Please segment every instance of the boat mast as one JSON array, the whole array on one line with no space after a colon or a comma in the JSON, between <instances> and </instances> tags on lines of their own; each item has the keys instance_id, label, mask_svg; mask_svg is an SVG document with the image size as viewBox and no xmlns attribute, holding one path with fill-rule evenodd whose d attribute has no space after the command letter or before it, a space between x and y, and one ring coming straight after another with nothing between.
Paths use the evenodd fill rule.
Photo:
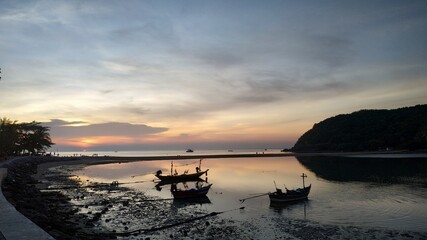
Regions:
<instances>
[{"instance_id":1,"label":"boat mast","mask_svg":"<svg viewBox=\"0 0 427 240\"><path fill-rule=\"evenodd\" d=\"M305 188L305 179L307 176L307 174L306 176L303 172L301 176L303 179L303 188Z\"/></svg>"},{"instance_id":2,"label":"boat mast","mask_svg":"<svg viewBox=\"0 0 427 240\"><path fill-rule=\"evenodd\" d=\"M173 175L173 161L171 161L171 175Z\"/></svg>"}]
</instances>

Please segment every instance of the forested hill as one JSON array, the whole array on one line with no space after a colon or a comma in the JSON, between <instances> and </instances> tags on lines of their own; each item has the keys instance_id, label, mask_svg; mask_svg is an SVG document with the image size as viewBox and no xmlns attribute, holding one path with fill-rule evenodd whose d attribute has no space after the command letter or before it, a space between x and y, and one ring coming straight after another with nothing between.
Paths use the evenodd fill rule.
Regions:
<instances>
[{"instance_id":1,"label":"forested hill","mask_svg":"<svg viewBox=\"0 0 427 240\"><path fill-rule=\"evenodd\" d=\"M301 136L292 149L292 151L297 152L356 151L373 151L390 149L393 150L410 150L427 149L427 105L417 105L412 107L408 107L390 110L363 110L349 114L344 114L335 116L322 121L316 124L308 131Z\"/></svg>"}]
</instances>

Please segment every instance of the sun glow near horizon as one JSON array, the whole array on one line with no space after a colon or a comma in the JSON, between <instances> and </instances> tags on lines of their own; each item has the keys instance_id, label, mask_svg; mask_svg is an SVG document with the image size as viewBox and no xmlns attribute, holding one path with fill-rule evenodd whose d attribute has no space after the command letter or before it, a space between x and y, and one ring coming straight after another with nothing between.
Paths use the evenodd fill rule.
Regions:
<instances>
[{"instance_id":1,"label":"sun glow near horizon","mask_svg":"<svg viewBox=\"0 0 427 240\"><path fill-rule=\"evenodd\" d=\"M51 128L51 136L60 148L64 145L77 148L114 147L118 146L139 149L142 145L151 146L197 145L205 147L231 146L250 147L292 147L299 137L316 123L334 115L350 113L362 109L390 109L427 103L427 57L426 53L427 31L427 5L422 1L391 1L382 0L361 4L357 1L344 1L335 0L321 4L289 1L273 1L267 4L261 2L191 1L185 2L139 1L116 4L111 1L61 1L35 2L6 1L0 12L0 28L4 34L0 35L0 108L5 117L23 122L39 121Z\"/></svg>"}]
</instances>

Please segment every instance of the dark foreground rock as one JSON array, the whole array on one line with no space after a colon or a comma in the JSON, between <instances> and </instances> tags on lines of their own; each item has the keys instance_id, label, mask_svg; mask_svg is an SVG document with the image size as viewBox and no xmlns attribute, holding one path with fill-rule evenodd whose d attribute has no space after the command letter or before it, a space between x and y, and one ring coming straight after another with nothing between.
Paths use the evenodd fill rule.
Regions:
<instances>
[{"instance_id":1,"label":"dark foreground rock","mask_svg":"<svg viewBox=\"0 0 427 240\"><path fill-rule=\"evenodd\" d=\"M177 209L166 207L170 205L170 200L150 199L143 194L121 187L81 181L78 176L73 178L71 172L79 166L56 167L43 176L39 181L32 177L36 172L39 161L22 161L9 168L9 173L3 187L4 194L11 203L22 213L57 239L179 239L183 238L194 239L217 239L225 236L236 239L249 239L242 230L228 222L206 212L191 213L185 212L176 213Z\"/></svg>"},{"instance_id":2,"label":"dark foreground rock","mask_svg":"<svg viewBox=\"0 0 427 240\"><path fill-rule=\"evenodd\" d=\"M53 191L48 191L42 192L36 186L39 182L32 178L31 175L36 173L38 164L41 162L34 159L27 161L21 161L10 166L8 170L8 176L3 185L3 191L5 196L15 207L19 211L30 219L39 226L45 230L56 239L114 239L114 235L103 233L96 231L84 231L80 224L85 221L85 217L77 213L78 210L70 205L68 197L59 192ZM62 179L70 184L77 184L72 181L67 180L65 176Z\"/></svg>"}]
</instances>

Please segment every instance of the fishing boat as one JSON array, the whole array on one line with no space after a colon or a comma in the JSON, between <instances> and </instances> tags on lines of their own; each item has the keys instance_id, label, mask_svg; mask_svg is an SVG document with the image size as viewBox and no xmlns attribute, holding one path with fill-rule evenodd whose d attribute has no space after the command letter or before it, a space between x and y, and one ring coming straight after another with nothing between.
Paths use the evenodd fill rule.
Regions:
<instances>
[{"instance_id":1,"label":"fishing boat","mask_svg":"<svg viewBox=\"0 0 427 240\"><path fill-rule=\"evenodd\" d=\"M162 171L160 170L156 172L155 176L161 180L162 181L174 182L178 182L192 180L196 180L200 178L203 174L207 174L207 173L209 169L207 169L207 170L194 173L188 173L169 175L162 175Z\"/></svg>"},{"instance_id":2,"label":"fishing boat","mask_svg":"<svg viewBox=\"0 0 427 240\"><path fill-rule=\"evenodd\" d=\"M299 188L290 190L286 188L285 189L286 191L284 192L276 186L276 192L270 193L268 193L270 200L270 204L280 204L303 200L307 199L311 189L311 183L309 186L305 187L305 183L304 178L308 176L303 173L301 176L303 179L303 188Z\"/></svg>"},{"instance_id":3,"label":"fishing boat","mask_svg":"<svg viewBox=\"0 0 427 240\"><path fill-rule=\"evenodd\" d=\"M177 184L172 184L171 187L171 192L174 198L177 199L194 198L201 197L205 197L209 190L212 185L213 184L209 184L205 186L201 186L196 184L196 186L195 188L187 189L178 189L176 185Z\"/></svg>"},{"instance_id":4,"label":"fishing boat","mask_svg":"<svg viewBox=\"0 0 427 240\"><path fill-rule=\"evenodd\" d=\"M182 174L178 174L178 173L175 168L174 170L173 162L171 162L171 174L169 175L163 175L161 170L158 170L154 175L162 181L171 182L169 183L178 182L193 180L198 180L202 175L206 174L206 176L209 169L207 169L203 171L201 169L201 163L202 159L200 159L198 168L197 166L196 168L196 172L194 173L188 173L188 169Z\"/></svg>"}]
</instances>

